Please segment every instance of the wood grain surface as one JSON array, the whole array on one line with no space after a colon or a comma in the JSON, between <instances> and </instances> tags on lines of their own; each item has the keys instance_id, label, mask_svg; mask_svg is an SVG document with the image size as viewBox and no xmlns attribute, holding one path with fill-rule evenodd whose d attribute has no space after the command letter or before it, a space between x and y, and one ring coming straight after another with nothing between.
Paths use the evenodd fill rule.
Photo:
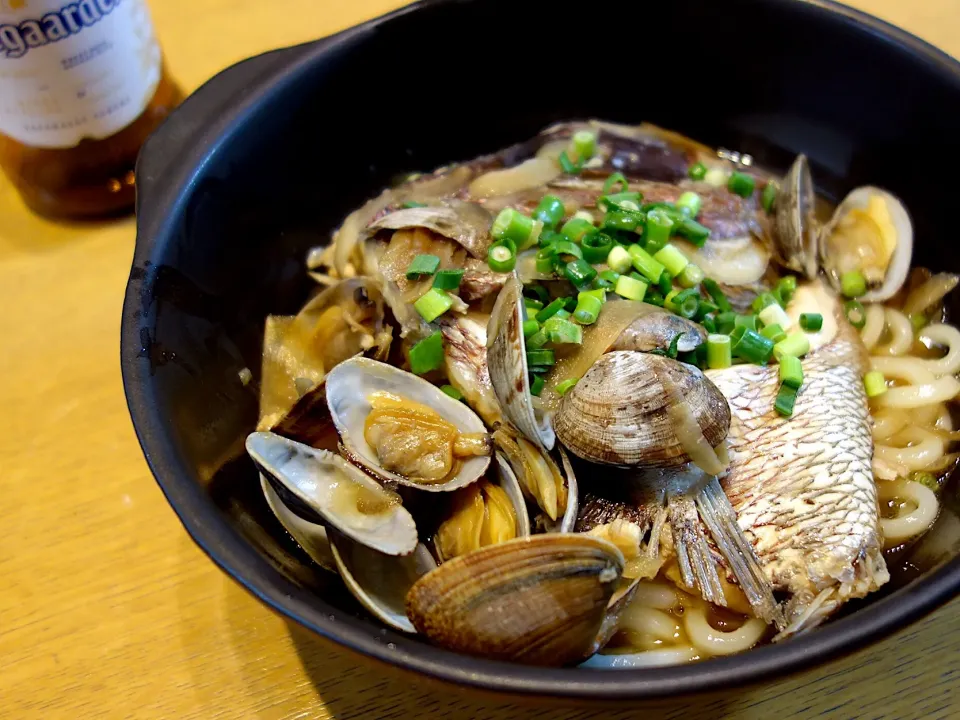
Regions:
<instances>
[{"instance_id":1,"label":"wood grain surface","mask_svg":"<svg viewBox=\"0 0 960 720\"><path fill-rule=\"evenodd\" d=\"M960 600L898 635L851 658L776 684L699 699L683 698L621 711L514 705L423 684L345 652L274 615L215 568L185 534L148 471L136 441L123 398L118 359L120 306L135 239L132 219L104 224L53 224L29 215L7 183L0 179L0 635L0 718L176 718L189 719L400 718L436 719L591 718L960 718ZM391 0L153 0L154 15L172 72L190 90L220 69L251 54L329 34L402 4ZM857 0L856 4L960 56L960 0Z\"/></svg>"}]
</instances>

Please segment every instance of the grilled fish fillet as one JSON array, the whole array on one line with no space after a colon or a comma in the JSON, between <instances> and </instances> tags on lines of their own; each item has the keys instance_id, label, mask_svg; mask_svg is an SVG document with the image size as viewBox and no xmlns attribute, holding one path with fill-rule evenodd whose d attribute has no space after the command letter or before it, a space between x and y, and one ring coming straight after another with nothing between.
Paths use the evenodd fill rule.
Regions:
<instances>
[{"instance_id":1,"label":"grilled fish fillet","mask_svg":"<svg viewBox=\"0 0 960 720\"><path fill-rule=\"evenodd\" d=\"M839 303L819 287L805 292L806 303L814 302L827 320L820 339L827 341L803 360L804 382L791 418L781 418L773 408L779 385L777 366L740 365L707 373L728 400L733 414L729 437L731 469L721 483L738 516L738 523L750 541L773 588L789 595L785 608L787 627L781 635L789 635L818 625L849 599L863 597L890 579L883 559L877 494L871 466L873 447L867 400L861 379L867 368L866 352L856 332L839 312ZM791 314L810 311L792 302Z\"/></svg>"}]
</instances>

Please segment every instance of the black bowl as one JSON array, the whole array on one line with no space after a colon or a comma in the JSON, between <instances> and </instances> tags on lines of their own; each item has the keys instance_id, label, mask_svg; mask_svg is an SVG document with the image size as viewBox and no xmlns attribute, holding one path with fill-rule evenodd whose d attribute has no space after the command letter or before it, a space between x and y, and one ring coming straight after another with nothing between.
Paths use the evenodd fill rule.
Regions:
<instances>
[{"instance_id":1,"label":"black bowl","mask_svg":"<svg viewBox=\"0 0 960 720\"><path fill-rule=\"evenodd\" d=\"M686 694L774 677L829 660L894 632L953 597L960 586L958 558L806 636L737 656L682 667L616 672L529 668L456 655L382 628L362 612L335 580L314 569L264 508L252 464L243 455L243 439L256 423L257 382L242 386L237 373L247 366L258 376L264 315L296 312L311 287L302 265L307 247L324 240L345 215L403 171L422 170L489 152L526 138L556 120L592 116L627 123L650 121L706 142L752 153L759 163L783 168L798 150L809 154L821 191L833 196L864 182L889 187L912 209L918 240L917 261L932 267L960 270L957 249L933 240L952 236L954 187L937 171L960 166L955 121L960 115L960 64L899 29L842 6L817 0L676 0L660 3L617 3L610 11L575 2L496 0L423 2L327 39L253 58L221 73L192 96L147 143L138 165L138 238L122 323L122 368L129 406L147 461L185 528L218 565L269 605L331 640L372 657L443 680L505 693L613 699ZM578 26L583 15L600 31Z\"/></svg>"}]
</instances>

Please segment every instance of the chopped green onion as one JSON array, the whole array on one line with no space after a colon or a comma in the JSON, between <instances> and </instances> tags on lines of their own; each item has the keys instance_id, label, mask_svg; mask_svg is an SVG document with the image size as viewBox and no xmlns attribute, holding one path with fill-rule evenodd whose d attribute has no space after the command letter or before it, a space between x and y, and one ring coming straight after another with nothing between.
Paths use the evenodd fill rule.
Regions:
<instances>
[{"instance_id":1,"label":"chopped green onion","mask_svg":"<svg viewBox=\"0 0 960 720\"><path fill-rule=\"evenodd\" d=\"M707 167L702 162L698 162L691 166L688 171L688 175L691 179L696 181L703 180L707 173Z\"/></svg>"},{"instance_id":2,"label":"chopped green onion","mask_svg":"<svg viewBox=\"0 0 960 720\"><path fill-rule=\"evenodd\" d=\"M634 232L640 224L640 220L637 214L618 210L610 210L605 215L602 224L605 229L626 232Z\"/></svg>"},{"instance_id":3,"label":"chopped green onion","mask_svg":"<svg viewBox=\"0 0 960 720\"><path fill-rule=\"evenodd\" d=\"M664 269L657 284L660 291L665 294L670 292L672 289L672 276Z\"/></svg>"},{"instance_id":4,"label":"chopped green onion","mask_svg":"<svg viewBox=\"0 0 960 720\"><path fill-rule=\"evenodd\" d=\"M710 334L707 338L707 367L711 369L722 369L730 367L732 363L731 339L728 335L722 334Z\"/></svg>"},{"instance_id":5,"label":"chopped green onion","mask_svg":"<svg viewBox=\"0 0 960 720\"><path fill-rule=\"evenodd\" d=\"M773 325L777 325L784 329L789 329L792 325L792 319L780 305L774 302L761 310L758 316L760 321L766 326Z\"/></svg>"},{"instance_id":6,"label":"chopped green onion","mask_svg":"<svg viewBox=\"0 0 960 720\"><path fill-rule=\"evenodd\" d=\"M547 321L544 325L544 329L550 341L555 344L582 344L583 338L583 333L582 328L569 320L555 316Z\"/></svg>"},{"instance_id":7,"label":"chopped green onion","mask_svg":"<svg viewBox=\"0 0 960 720\"><path fill-rule=\"evenodd\" d=\"M558 395L562 396L564 395L577 384L578 380L577 378L573 378L562 381L555 386L555 391Z\"/></svg>"},{"instance_id":8,"label":"chopped green onion","mask_svg":"<svg viewBox=\"0 0 960 720\"><path fill-rule=\"evenodd\" d=\"M425 203L414 201L407 201L402 204L402 208L406 209L410 209L428 207Z\"/></svg>"},{"instance_id":9,"label":"chopped green onion","mask_svg":"<svg viewBox=\"0 0 960 720\"><path fill-rule=\"evenodd\" d=\"M702 282L704 288L722 312L727 313L732 311L732 306L721 289L716 281L710 278L705 278Z\"/></svg>"},{"instance_id":10,"label":"chopped green onion","mask_svg":"<svg viewBox=\"0 0 960 720\"><path fill-rule=\"evenodd\" d=\"M615 286L614 292L618 295L626 299L639 302L643 301L645 295L648 288L648 284L640 280L635 279L626 275L621 275L618 279Z\"/></svg>"},{"instance_id":11,"label":"chopped green onion","mask_svg":"<svg viewBox=\"0 0 960 720\"><path fill-rule=\"evenodd\" d=\"M596 229L592 223L582 217L573 217L565 223L561 229L561 234L576 243L582 242L583 236L596 232Z\"/></svg>"},{"instance_id":12,"label":"chopped green onion","mask_svg":"<svg viewBox=\"0 0 960 720\"><path fill-rule=\"evenodd\" d=\"M679 284L683 287L688 288L692 288L697 286L704 280L704 272L697 264L689 263L684 269L677 279Z\"/></svg>"},{"instance_id":13,"label":"chopped green onion","mask_svg":"<svg viewBox=\"0 0 960 720\"><path fill-rule=\"evenodd\" d=\"M568 319L571 317L571 313L565 309L561 309L554 314L553 318Z\"/></svg>"},{"instance_id":14,"label":"chopped green onion","mask_svg":"<svg viewBox=\"0 0 960 720\"><path fill-rule=\"evenodd\" d=\"M609 269L600 272L594 282L594 287L608 290L612 289L619 278L620 274Z\"/></svg>"},{"instance_id":15,"label":"chopped green onion","mask_svg":"<svg viewBox=\"0 0 960 720\"><path fill-rule=\"evenodd\" d=\"M413 304L415 308L425 321L432 322L452 307L453 301L450 295L444 291L436 288L431 288Z\"/></svg>"},{"instance_id":16,"label":"chopped green onion","mask_svg":"<svg viewBox=\"0 0 960 720\"><path fill-rule=\"evenodd\" d=\"M545 384L545 381L542 375L534 375L530 383L530 391L533 396L538 396L541 394Z\"/></svg>"},{"instance_id":17,"label":"chopped green onion","mask_svg":"<svg viewBox=\"0 0 960 720\"><path fill-rule=\"evenodd\" d=\"M459 288L465 271L462 269L453 269L449 270L441 270L437 272L434 278L433 287L443 290L455 290Z\"/></svg>"},{"instance_id":18,"label":"chopped green onion","mask_svg":"<svg viewBox=\"0 0 960 720\"><path fill-rule=\"evenodd\" d=\"M543 308L543 303L537 299L529 298L524 297L524 304L528 314L535 313Z\"/></svg>"},{"instance_id":19,"label":"chopped green onion","mask_svg":"<svg viewBox=\"0 0 960 720\"><path fill-rule=\"evenodd\" d=\"M581 161L590 159L595 154L597 137L594 132L586 130L582 130L577 132L573 135L572 146L577 158Z\"/></svg>"},{"instance_id":20,"label":"chopped green onion","mask_svg":"<svg viewBox=\"0 0 960 720\"><path fill-rule=\"evenodd\" d=\"M673 245L668 243L654 255L654 259L661 263L664 267L672 276L679 276L689 264L689 260Z\"/></svg>"},{"instance_id":21,"label":"chopped green onion","mask_svg":"<svg viewBox=\"0 0 960 720\"><path fill-rule=\"evenodd\" d=\"M575 163L571 160L567 152L563 150L558 159L559 163L564 173L574 175L579 174L582 170L582 162L579 161Z\"/></svg>"},{"instance_id":22,"label":"chopped green onion","mask_svg":"<svg viewBox=\"0 0 960 720\"><path fill-rule=\"evenodd\" d=\"M698 322L703 320L706 316L717 312L718 308L715 304L709 301L700 299L698 311L695 318Z\"/></svg>"},{"instance_id":23,"label":"chopped green onion","mask_svg":"<svg viewBox=\"0 0 960 720\"><path fill-rule=\"evenodd\" d=\"M582 251L579 245L567 239L556 242L544 250L551 250L555 256L559 256L566 261L583 257Z\"/></svg>"},{"instance_id":24,"label":"chopped green onion","mask_svg":"<svg viewBox=\"0 0 960 720\"><path fill-rule=\"evenodd\" d=\"M922 313L913 313L908 316L915 333L918 332L922 329L929 323L929 319Z\"/></svg>"},{"instance_id":25,"label":"chopped green onion","mask_svg":"<svg viewBox=\"0 0 960 720\"><path fill-rule=\"evenodd\" d=\"M813 332L819 331L822 327L823 323L823 316L819 313L802 313L799 319L799 323L802 329L806 331Z\"/></svg>"},{"instance_id":26,"label":"chopped green onion","mask_svg":"<svg viewBox=\"0 0 960 720\"><path fill-rule=\"evenodd\" d=\"M596 322L603 305L602 301L598 299L595 295L591 295L585 292L581 292L578 296L578 302L574 314L574 319L581 324L591 324Z\"/></svg>"},{"instance_id":27,"label":"chopped green onion","mask_svg":"<svg viewBox=\"0 0 960 720\"><path fill-rule=\"evenodd\" d=\"M545 195L540 201L533 213L533 218L542 222L547 229L554 230L562 220L566 213L562 200L556 196L552 195Z\"/></svg>"},{"instance_id":28,"label":"chopped green onion","mask_svg":"<svg viewBox=\"0 0 960 720\"><path fill-rule=\"evenodd\" d=\"M763 336L771 340L776 344L787 337L786 333L781 325L777 324L768 324L760 331Z\"/></svg>"},{"instance_id":29,"label":"chopped green onion","mask_svg":"<svg viewBox=\"0 0 960 720\"><path fill-rule=\"evenodd\" d=\"M809 338L802 332L798 331L789 335L774 346L774 355L778 361L785 355L790 355L796 357L801 357L807 353L810 349Z\"/></svg>"},{"instance_id":30,"label":"chopped green onion","mask_svg":"<svg viewBox=\"0 0 960 720\"><path fill-rule=\"evenodd\" d=\"M593 289L591 290L584 290L579 294L592 296L599 300L602 304L606 302L606 291L603 289Z\"/></svg>"},{"instance_id":31,"label":"chopped green onion","mask_svg":"<svg viewBox=\"0 0 960 720\"><path fill-rule=\"evenodd\" d=\"M674 225L673 220L661 209L655 209L647 213L647 218L644 233L644 244L647 251L652 254L657 252L667 245Z\"/></svg>"},{"instance_id":32,"label":"chopped green onion","mask_svg":"<svg viewBox=\"0 0 960 720\"><path fill-rule=\"evenodd\" d=\"M732 311L719 312L715 317L715 322L718 333L729 334L736 328L736 313Z\"/></svg>"},{"instance_id":33,"label":"chopped green onion","mask_svg":"<svg viewBox=\"0 0 960 720\"><path fill-rule=\"evenodd\" d=\"M463 396L462 392L452 385L446 384L440 387L441 391L447 395L455 400L462 400L464 396Z\"/></svg>"},{"instance_id":34,"label":"chopped green onion","mask_svg":"<svg viewBox=\"0 0 960 720\"><path fill-rule=\"evenodd\" d=\"M556 313L564 308L566 302L565 298L558 298L549 303L549 304L536 314L535 319L542 324L555 315Z\"/></svg>"},{"instance_id":35,"label":"chopped green onion","mask_svg":"<svg viewBox=\"0 0 960 720\"><path fill-rule=\"evenodd\" d=\"M590 284L597 275L597 270L590 265L586 260L578 258L567 263L564 269L564 274L569 281L578 288L582 288Z\"/></svg>"},{"instance_id":36,"label":"chopped green onion","mask_svg":"<svg viewBox=\"0 0 960 720\"><path fill-rule=\"evenodd\" d=\"M762 365L766 364L774 350L774 343L754 330L748 328L744 328L742 335L734 344L732 350L734 355L753 364Z\"/></svg>"},{"instance_id":37,"label":"chopped green onion","mask_svg":"<svg viewBox=\"0 0 960 720\"><path fill-rule=\"evenodd\" d=\"M865 390L868 398L873 398L883 394L887 391L886 380L882 372L876 371L870 371L865 374L864 379Z\"/></svg>"},{"instance_id":38,"label":"chopped green onion","mask_svg":"<svg viewBox=\"0 0 960 720\"><path fill-rule=\"evenodd\" d=\"M621 172L617 172L610 175L605 182L603 186L603 194L605 195L609 194L615 185L619 184L621 187L621 192L625 192L628 190L629 186L627 179Z\"/></svg>"},{"instance_id":39,"label":"chopped green onion","mask_svg":"<svg viewBox=\"0 0 960 720\"><path fill-rule=\"evenodd\" d=\"M691 319L695 317L699 308L699 304L700 300L698 291L692 288L678 292L674 291L669 294L666 299L665 306L666 307L684 318Z\"/></svg>"},{"instance_id":40,"label":"chopped green onion","mask_svg":"<svg viewBox=\"0 0 960 720\"><path fill-rule=\"evenodd\" d=\"M541 232L538 243L541 248L546 248L561 240L565 239L560 233L550 229L546 229Z\"/></svg>"},{"instance_id":41,"label":"chopped green onion","mask_svg":"<svg viewBox=\"0 0 960 720\"><path fill-rule=\"evenodd\" d=\"M856 298L863 295L867 292L866 280L862 273L856 270L844 273L841 277L841 290L844 296L851 298Z\"/></svg>"},{"instance_id":42,"label":"chopped green onion","mask_svg":"<svg viewBox=\"0 0 960 720\"><path fill-rule=\"evenodd\" d=\"M774 294L779 298L781 306L786 307L792 298L797 288L797 276L789 275L780 279Z\"/></svg>"},{"instance_id":43,"label":"chopped green onion","mask_svg":"<svg viewBox=\"0 0 960 720\"><path fill-rule=\"evenodd\" d=\"M753 176L739 172L732 172L727 182L728 190L744 198L748 198L754 193L756 181Z\"/></svg>"},{"instance_id":44,"label":"chopped green onion","mask_svg":"<svg viewBox=\"0 0 960 720\"><path fill-rule=\"evenodd\" d=\"M779 362L779 378L781 383L795 389L799 389L803 382L804 377L801 359L787 355L781 358Z\"/></svg>"},{"instance_id":45,"label":"chopped green onion","mask_svg":"<svg viewBox=\"0 0 960 720\"><path fill-rule=\"evenodd\" d=\"M648 304L663 308L665 302L665 298L658 288L649 288L644 300Z\"/></svg>"},{"instance_id":46,"label":"chopped green onion","mask_svg":"<svg viewBox=\"0 0 960 720\"><path fill-rule=\"evenodd\" d=\"M763 309L772 304L779 304L776 298L772 293L765 292L758 295L754 300L752 304L752 308L757 314Z\"/></svg>"},{"instance_id":47,"label":"chopped green onion","mask_svg":"<svg viewBox=\"0 0 960 720\"><path fill-rule=\"evenodd\" d=\"M495 220L491 229L491 235L496 240L508 239L514 243L515 248L522 248L536 242L540 232L534 233L536 221L512 208L505 208L500 212Z\"/></svg>"},{"instance_id":48,"label":"chopped green onion","mask_svg":"<svg viewBox=\"0 0 960 720\"><path fill-rule=\"evenodd\" d=\"M866 312L864 307L858 300L850 300L844 303L845 316L852 326L858 330L863 328L866 323Z\"/></svg>"},{"instance_id":49,"label":"chopped green onion","mask_svg":"<svg viewBox=\"0 0 960 720\"><path fill-rule=\"evenodd\" d=\"M524 337L526 338L531 336L540 330L540 323L536 319L532 318L524 321L522 328Z\"/></svg>"},{"instance_id":50,"label":"chopped green onion","mask_svg":"<svg viewBox=\"0 0 960 720\"><path fill-rule=\"evenodd\" d=\"M584 220L592 225L595 225L595 217L591 212L581 209L576 212L572 217L572 219L579 219Z\"/></svg>"},{"instance_id":51,"label":"chopped green onion","mask_svg":"<svg viewBox=\"0 0 960 720\"><path fill-rule=\"evenodd\" d=\"M632 258L627 249L619 245L614 245L610 250L606 260L608 267L617 272L622 274L628 272L632 266Z\"/></svg>"},{"instance_id":52,"label":"chopped green onion","mask_svg":"<svg viewBox=\"0 0 960 720\"><path fill-rule=\"evenodd\" d=\"M573 312L577 305L578 301L577 297L572 296L568 296L564 298L564 310L566 311ZM597 299L603 300L603 296Z\"/></svg>"},{"instance_id":53,"label":"chopped green onion","mask_svg":"<svg viewBox=\"0 0 960 720\"><path fill-rule=\"evenodd\" d=\"M411 370L414 374L421 375L440 368L444 363L443 341L442 332L437 331L415 344L409 352L409 361Z\"/></svg>"},{"instance_id":54,"label":"chopped green onion","mask_svg":"<svg viewBox=\"0 0 960 720\"><path fill-rule=\"evenodd\" d=\"M423 276L429 276L434 274L440 266L440 257L430 254L421 254L414 257L406 271L406 278L413 280L418 279Z\"/></svg>"},{"instance_id":55,"label":"chopped green onion","mask_svg":"<svg viewBox=\"0 0 960 720\"><path fill-rule=\"evenodd\" d=\"M676 206L683 212L692 218L696 218L700 211L702 204L702 199L696 192L687 191L680 195L676 202Z\"/></svg>"},{"instance_id":56,"label":"chopped green onion","mask_svg":"<svg viewBox=\"0 0 960 720\"><path fill-rule=\"evenodd\" d=\"M710 334L716 334L717 332L716 324L713 317L707 316L700 319L699 321L706 331Z\"/></svg>"},{"instance_id":57,"label":"chopped green onion","mask_svg":"<svg viewBox=\"0 0 960 720\"><path fill-rule=\"evenodd\" d=\"M677 234L685 238L698 248L703 247L710 234L710 229L693 219L688 217L683 217L674 229Z\"/></svg>"},{"instance_id":58,"label":"chopped green onion","mask_svg":"<svg viewBox=\"0 0 960 720\"><path fill-rule=\"evenodd\" d=\"M650 353L674 359L678 358L678 345L683 333L681 332L674 335L666 350L659 348L653 349Z\"/></svg>"},{"instance_id":59,"label":"chopped green onion","mask_svg":"<svg viewBox=\"0 0 960 720\"><path fill-rule=\"evenodd\" d=\"M595 233L584 236L581 243L583 258L587 262L596 264L605 262L610 252L614 245L613 239L602 233Z\"/></svg>"},{"instance_id":60,"label":"chopped green onion","mask_svg":"<svg viewBox=\"0 0 960 720\"><path fill-rule=\"evenodd\" d=\"M549 341L549 337L545 331L541 328L538 332L525 339L525 343L527 350L539 349L546 345Z\"/></svg>"},{"instance_id":61,"label":"chopped green onion","mask_svg":"<svg viewBox=\"0 0 960 720\"><path fill-rule=\"evenodd\" d=\"M623 192L601 195L597 201L597 208L603 211L618 210L631 213L637 213L641 210L642 195L638 192Z\"/></svg>"},{"instance_id":62,"label":"chopped green onion","mask_svg":"<svg viewBox=\"0 0 960 720\"><path fill-rule=\"evenodd\" d=\"M940 484L937 479L932 473L925 471L914 471L909 474L908 480L912 482L916 482L926 487L936 493L940 493Z\"/></svg>"},{"instance_id":63,"label":"chopped green onion","mask_svg":"<svg viewBox=\"0 0 960 720\"><path fill-rule=\"evenodd\" d=\"M765 212L769 214L773 212L774 207L779 187L774 181L770 181L765 186L761 196L761 205Z\"/></svg>"},{"instance_id":64,"label":"chopped green onion","mask_svg":"<svg viewBox=\"0 0 960 720\"><path fill-rule=\"evenodd\" d=\"M524 291L528 291L533 293L536 295L541 308L550 302L550 295L547 289L540 285L527 285L524 289Z\"/></svg>"},{"instance_id":65,"label":"chopped green onion","mask_svg":"<svg viewBox=\"0 0 960 720\"><path fill-rule=\"evenodd\" d=\"M535 366L548 367L555 364L555 354L553 350L547 349L537 349L535 350L528 350L526 354L526 358L528 366Z\"/></svg>"},{"instance_id":66,"label":"chopped green onion","mask_svg":"<svg viewBox=\"0 0 960 720\"><path fill-rule=\"evenodd\" d=\"M555 257L552 253L545 255L542 250L536 254L535 266L537 273L544 275L552 275L555 271Z\"/></svg>"},{"instance_id":67,"label":"chopped green onion","mask_svg":"<svg viewBox=\"0 0 960 720\"><path fill-rule=\"evenodd\" d=\"M516 256L509 246L497 243L491 246L488 252L488 265L493 272L504 273L512 271L516 265Z\"/></svg>"},{"instance_id":68,"label":"chopped green onion","mask_svg":"<svg viewBox=\"0 0 960 720\"><path fill-rule=\"evenodd\" d=\"M789 417L793 414L797 396L798 390L787 385L781 385L781 386L775 401L774 406L775 411L782 416Z\"/></svg>"},{"instance_id":69,"label":"chopped green onion","mask_svg":"<svg viewBox=\"0 0 960 720\"><path fill-rule=\"evenodd\" d=\"M757 331L757 316L754 314L748 314L744 315L738 314L735 319L734 326L737 327L742 327L753 331Z\"/></svg>"},{"instance_id":70,"label":"chopped green onion","mask_svg":"<svg viewBox=\"0 0 960 720\"><path fill-rule=\"evenodd\" d=\"M638 245L631 245L628 250L632 257L632 264L635 269L648 280L655 283L659 282L665 268L660 262L654 259L651 255Z\"/></svg>"},{"instance_id":71,"label":"chopped green onion","mask_svg":"<svg viewBox=\"0 0 960 720\"><path fill-rule=\"evenodd\" d=\"M726 170L722 168L709 168L703 177L703 181L712 186L718 188L726 186L728 182L728 174Z\"/></svg>"}]
</instances>

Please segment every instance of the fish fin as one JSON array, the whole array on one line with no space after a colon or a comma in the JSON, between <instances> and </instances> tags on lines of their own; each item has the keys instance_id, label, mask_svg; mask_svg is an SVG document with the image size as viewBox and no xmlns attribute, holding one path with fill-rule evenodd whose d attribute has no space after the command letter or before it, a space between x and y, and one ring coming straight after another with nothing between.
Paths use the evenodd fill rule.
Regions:
<instances>
[{"instance_id":1,"label":"fish fin","mask_svg":"<svg viewBox=\"0 0 960 720\"><path fill-rule=\"evenodd\" d=\"M704 532L695 501L688 495L678 492L667 491L667 509L681 577L685 585L699 591L705 600L721 606L726 604L723 590L717 570L716 562Z\"/></svg>"},{"instance_id":2,"label":"fish fin","mask_svg":"<svg viewBox=\"0 0 960 720\"><path fill-rule=\"evenodd\" d=\"M773 642L779 642L803 631L817 626L839 607L837 587L831 586L823 590L805 606L800 614L796 617L773 638Z\"/></svg>"},{"instance_id":3,"label":"fish fin","mask_svg":"<svg viewBox=\"0 0 960 720\"><path fill-rule=\"evenodd\" d=\"M700 515L717 547L744 593L757 616L766 622L775 624L779 630L784 630L787 624L782 610L774 596L772 586L765 576L758 557L738 524L735 510L715 477L707 482L696 497L696 505Z\"/></svg>"}]
</instances>

